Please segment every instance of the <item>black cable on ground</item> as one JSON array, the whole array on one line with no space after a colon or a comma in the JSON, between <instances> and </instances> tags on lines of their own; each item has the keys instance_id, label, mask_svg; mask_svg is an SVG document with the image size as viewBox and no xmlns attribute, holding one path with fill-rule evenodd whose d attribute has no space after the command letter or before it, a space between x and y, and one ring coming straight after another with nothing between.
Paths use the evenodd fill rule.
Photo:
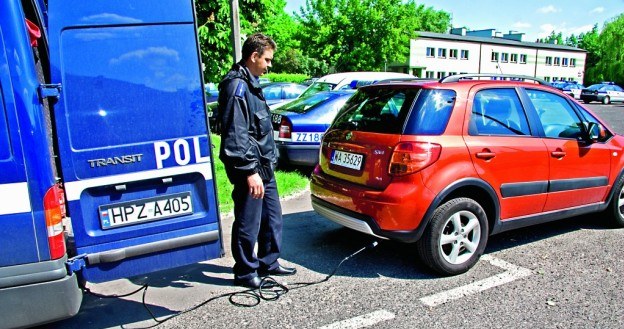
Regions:
<instances>
[{"instance_id":1,"label":"black cable on ground","mask_svg":"<svg viewBox=\"0 0 624 329\"><path fill-rule=\"evenodd\" d=\"M181 315L190 312L199 308L214 300L227 297L231 304L240 307L253 307L259 304L263 300L270 301L274 301L291 290L294 290L326 282L334 276L343 263L366 249L373 248L379 243L375 241L370 244L362 248L341 260L331 273L321 280L312 282L304 282L292 283L290 288L277 282L275 279L269 276L262 278L259 289L253 288L241 291L222 294L215 296L189 308L159 319L152 312L145 301L148 284L145 284L138 289L123 295L102 295L91 291L84 284L80 287L87 293L100 298L115 298L126 297L137 293L143 289L142 300L142 304L156 324L138 329L143 329L152 328ZM247 304L242 300L252 300Z\"/></svg>"}]
</instances>

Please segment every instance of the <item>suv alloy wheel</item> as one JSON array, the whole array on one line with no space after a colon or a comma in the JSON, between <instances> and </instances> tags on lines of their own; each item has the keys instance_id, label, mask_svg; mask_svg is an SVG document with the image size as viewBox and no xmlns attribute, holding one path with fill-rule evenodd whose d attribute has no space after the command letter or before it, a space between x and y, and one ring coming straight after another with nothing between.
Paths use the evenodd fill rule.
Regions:
<instances>
[{"instance_id":1,"label":"suv alloy wheel","mask_svg":"<svg viewBox=\"0 0 624 329\"><path fill-rule=\"evenodd\" d=\"M453 275L466 272L478 261L484 250L488 239L488 226L487 217L482 207L474 200L467 198L457 198L444 203L435 210L433 217L421 239L417 243L418 255L432 270L447 275Z\"/></svg>"}]
</instances>

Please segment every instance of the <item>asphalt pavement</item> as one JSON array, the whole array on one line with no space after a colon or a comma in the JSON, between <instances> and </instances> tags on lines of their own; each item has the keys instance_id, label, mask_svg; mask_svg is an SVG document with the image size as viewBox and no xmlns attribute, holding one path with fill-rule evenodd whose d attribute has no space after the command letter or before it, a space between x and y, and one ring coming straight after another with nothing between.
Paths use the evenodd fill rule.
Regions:
<instances>
[{"instance_id":1,"label":"asphalt pavement","mask_svg":"<svg viewBox=\"0 0 624 329\"><path fill-rule=\"evenodd\" d=\"M624 321L624 309L620 306L624 298L624 229L611 228L600 214L587 215L508 232L491 237L482 260L467 273L452 277L438 277L417 260L414 246L390 241L380 241L378 246L366 250L343 262L344 258L374 241L371 237L341 227L317 215L311 208L309 191L299 195L283 199L284 226L283 264L299 269L295 276L276 279L291 290L272 301L263 300L255 307L236 307L226 298L210 299L245 289L233 286L229 242L232 215L221 216L227 255L222 258L134 278L88 285L93 292L109 296L127 293L147 285L147 289L126 297L103 298L86 293L79 315L45 327L48 328L143 328L157 325L162 328L488 328L621 328ZM605 106L591 104L590 108L604 118L615 131L624 133L624 105ZM181 311L189 311L158 325L145 306L161 321ZM335 271L335 275L325 282L303 287L297 283L322 281ZM237 302L254 303L255 299L237 295Z\"/></svg>"}]
</instances>

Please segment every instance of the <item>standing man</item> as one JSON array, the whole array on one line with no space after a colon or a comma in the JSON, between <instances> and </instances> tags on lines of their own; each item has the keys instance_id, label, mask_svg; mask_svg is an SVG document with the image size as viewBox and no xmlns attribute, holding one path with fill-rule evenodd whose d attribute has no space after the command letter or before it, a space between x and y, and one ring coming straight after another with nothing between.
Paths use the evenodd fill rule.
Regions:
<instances>
[{"instance_id":1,"label":"standing man","mask_svg":"<svg viewBox=\"0 0 624 329\"><path fill-rule=\"evenodd\" d=\"M267 71L271 64L277 45L271 38L257 32L246 39L242 48L242 60L234 65L221 82L218 103L219 122L221 126L221 139L220 158L223 162L229 180L234 186L232 194L234 205L234 221L232 231L231 247L234 260L234 284L252 288L259 288L261 280L258 276L277 275L291 275L296 273L296 269L281 266L278 261L280 253L282 237L282 213L273 169L277 159L270 113L258 81L259 77ZM253 252L257 241L258 253Z\"/></svg>"}]
</instances>

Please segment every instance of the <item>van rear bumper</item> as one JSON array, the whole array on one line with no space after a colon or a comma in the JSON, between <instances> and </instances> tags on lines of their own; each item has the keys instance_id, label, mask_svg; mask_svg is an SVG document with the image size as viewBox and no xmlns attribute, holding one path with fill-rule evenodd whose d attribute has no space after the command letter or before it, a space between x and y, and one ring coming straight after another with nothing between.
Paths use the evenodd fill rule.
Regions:
<instances>
[{"instance_id":1,"label":"van rear bumper","mask_svg":"<svg viewBox=\"0 0 624 329\"><path fill-rule=\"evenodd\" d=\"M0 288L0 320L0 328L14 328L35 326L68 318L78 313L82 300L82 293L78 285L77 276L73 273L52 280L28 283ZM30 278L49 276L45 273L29 273ZM50 263L59 264L58 260Z\"/></svg>"}]
</instances>

